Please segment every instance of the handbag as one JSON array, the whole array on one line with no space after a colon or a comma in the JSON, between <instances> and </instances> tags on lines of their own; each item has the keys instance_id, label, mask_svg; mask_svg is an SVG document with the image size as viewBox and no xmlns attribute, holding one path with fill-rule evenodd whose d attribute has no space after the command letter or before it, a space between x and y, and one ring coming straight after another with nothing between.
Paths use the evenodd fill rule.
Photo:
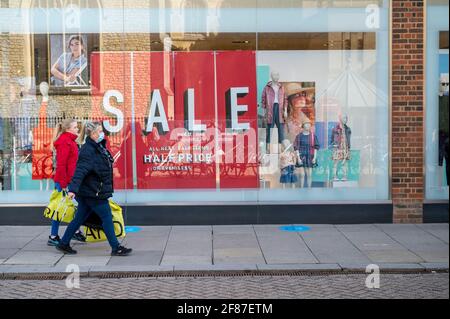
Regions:
<instances>
[{"instance_id":1,"label":"handbag","mask_svg":"<svg viewBox=\"0 0 450 319\"><path fill-rule=\"evenodd\" d=\"M48 218L59 222L70 223L74 219L76 208L73 202L67 195L65 191L58 192L57 190L54 190L51 195L49 203L45 209L43 214L45 218Z\"/></svg>"},{"instance_id":2,"label":"handbag","mask_svg":"<svg viewBox=\"0 0 450 319\"><path fill-rule=\"evenodd\" d=\"M86 238L86 242L100 242L108 240L104 232L101 220L96 213L91 213L85 223L83 223L84 227L84 231ZM122 238L126 236L123 214L122 209L118 204L111 200L109 200L109 204L111 208L114 231L117 238Z\"/></svg>"}]
</instances>

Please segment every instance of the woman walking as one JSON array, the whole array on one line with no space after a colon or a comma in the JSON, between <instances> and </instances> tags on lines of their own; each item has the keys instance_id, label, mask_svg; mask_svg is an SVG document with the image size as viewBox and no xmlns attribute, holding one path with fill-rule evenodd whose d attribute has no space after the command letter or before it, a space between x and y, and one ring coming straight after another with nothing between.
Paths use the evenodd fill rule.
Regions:
<instances>
[{"instance_id":1,"label":"woman walking","mask_svg":"<svg viewBox=\"0 0 450 319\"><path fill-rule=\"evenodd\" d=\"M78 209L74 219L69 225L61 241L55 248L67 254L77 254L70 246L70 240L75 232L89 216L93 212L101 218L104 232L112 249L111 256L125 256L130 254L132 250L121 246L115 234L111 210L108 199L111 197L114 191L113 184L113 167L114 159L106 147L106 142L105 137L101 123L95 122L88 122L85 126L82 135L82 139L86 134L86 140L82 147L81 147L74 177L68 187L69 191L68 196L72 198L76 197L78 204Z\"/></svg>"},{"instance_id":2,"label":"woman walking","mask_svg":"<svg viewBox=\"0 0 450 319\"><path fill-rule=\"evenodd\" d=\"M78 125L76 120L72 119L67 119L58 124L55 130L54 144L54 148L56 152L56 167L55 174L53 178L55 185L55 189L60 192L67 188L68 185L71 181L74 174L78 157L78 144L75 142L78 137ZM51 233L48 240L47 245L51 246L55 246L59 243L60 239L58 235L60 222L52 220ZM86 238L80 230L77 231L72 238L81 242L85 242Z\"/></svg>"}]
</instances>

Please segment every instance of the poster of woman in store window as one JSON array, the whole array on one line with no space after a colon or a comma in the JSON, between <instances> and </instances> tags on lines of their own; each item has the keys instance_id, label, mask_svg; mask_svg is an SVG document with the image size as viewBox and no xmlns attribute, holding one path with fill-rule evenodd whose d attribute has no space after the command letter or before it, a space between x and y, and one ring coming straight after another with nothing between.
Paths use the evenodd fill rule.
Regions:
<instances>
[{"instance_id":1,"label":"poster of woman in store window","mask_svg":"<svg viewBox=\"0 0 450 319\"><path fill-rule=\"evenodd\" d=\"M288 100L288 116L286 120L286 131L288 139L292 142L294 141L296 136L302 131L302 124L306 121L310 121L314 126L315 120L315 83L311 82L285 82L283 84Z\"/></svg>"},{"instance_id":2,"label":"poster of woman in store window","mask_svg":"<svg viewBox=\"0 0 450 319\"><path fill-rule=\"evenodd\" d=\"M64 35L50 35L51 67L51 85L55 87L84 87L89 85L88 72L87 47L87 36L75 34L70 36Z\"/></svg>"}]
</instances>

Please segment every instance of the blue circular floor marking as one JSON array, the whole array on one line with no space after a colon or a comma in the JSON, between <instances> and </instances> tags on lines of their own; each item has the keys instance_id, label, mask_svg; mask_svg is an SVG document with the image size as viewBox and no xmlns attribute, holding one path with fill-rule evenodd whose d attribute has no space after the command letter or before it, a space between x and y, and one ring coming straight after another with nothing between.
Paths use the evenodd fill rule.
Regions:
<instances>
[{"instance_id":1,"label":"blue circular floor marking","mask_svg":"<svg viewBox=\"0 0 450 319\"><path fill-rule=\"evenodd\" d=\"M142 230L141 229L140 227L132 226L126 226L125 228L125 232L128 233L138 232Z\"/></svg>"},{"instance_id":2,"label":"blue circular floor marking","mask_svg":"<svg viewBox=\"0 0 450 319\"><path fill-rule=\"evenodd\" d=\"M284 231L295 232L303 232L308 231L312 228L305 226L295 226L289 225L291 226L284 226L280 227L280 230Z\"/></svg>"}]
</instances>

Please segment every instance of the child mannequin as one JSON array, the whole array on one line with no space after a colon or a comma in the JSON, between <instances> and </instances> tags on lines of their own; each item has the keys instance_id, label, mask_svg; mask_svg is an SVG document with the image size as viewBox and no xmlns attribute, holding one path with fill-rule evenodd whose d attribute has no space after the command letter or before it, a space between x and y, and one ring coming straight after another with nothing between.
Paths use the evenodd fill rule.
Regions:
<instances>
[{"instance_id":1,"label":"child mannequin","mask_svg":"<svg viewBox=\"0 0 450 319\"><path fill-rule=\"evenodd\" d=\"M294 143L294 148L297 153L298 159L298 165L300 168L300 187L304 188L304 179L306 174L307 180L307 187L310 188L312 187L312 175L313 167L317 167L317 151L320 147L317 137L311 130L312 130L310 121L305 121L302 125L303 131L299 134L297 136Z\"/></svg>"},{"instance_id":2,"label":"child mannequin","mask_svg":"<svg viewBox=\"0 0 450 319\"><path fill-rule=\"evenodd\" d=\"M295 174L295 166L297 159L296 153L293 149L292 145L289 140L283 140L282 144L282 148L283 152L280 155L280 165L281 171L280 182L285 189L287 184L291 184L291 187L294 188L295 184L298 180Z\"/></svg>"}]
</instances>

